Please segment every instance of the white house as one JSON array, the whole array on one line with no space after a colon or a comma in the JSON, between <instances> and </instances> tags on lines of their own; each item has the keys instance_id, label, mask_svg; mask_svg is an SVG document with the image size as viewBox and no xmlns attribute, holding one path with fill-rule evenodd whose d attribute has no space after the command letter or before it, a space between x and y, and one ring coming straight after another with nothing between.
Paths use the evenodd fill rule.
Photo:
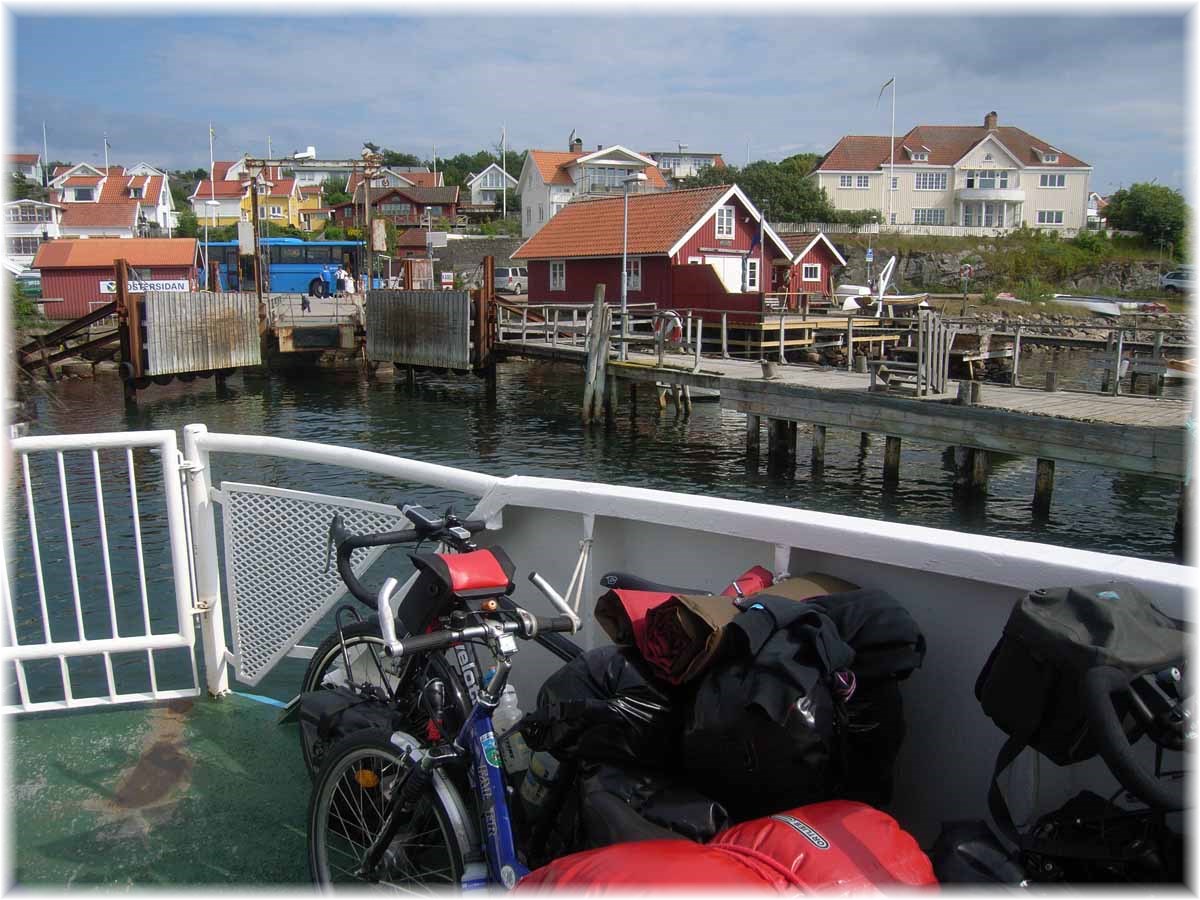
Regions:
<instances>
[{"instance_id":1,"label":"white house","mask_svg":"<svg viewBox=\"0 0 1200 900\"><path fill-rule=\"evenodd\" d=\"M62 205L26 199L5 203L5 258L25 269L30 266L39 245L44 242L61 236Z\"/></svg>"},{"instance_id":2,"label":"white house","mask_svg":"<svg viewBox=\"0 0 1200 900\"><path fill-rule=\"evenodd\" d=\"M680 179L696 175L708 168L716 167L725 168L725 163L720 153L702 153L689 150L687 144L678 144L675 151L651 151L644 154L656 161L662 174L669 184L675 186Z\"/></svg>"},{"instance_id":3,"label":"white house","mask_svg":"<svg viewBox=\"0 0 1200 900\"><path fill-rule=\"evenodd\" d=\"M982 126L916 126L890 146L889 137L844 136L824 158L811 175L826 192L834 207L841 210L880 210L887 224L902 230L933 231L946 226L997 233L1024 225L1072 234L1087 225L1088 180L1093 167L1057 147L1014 126L999 126L996 112L986 114Z\"/></svg>"},{"instance_id":4,"label":"white house","mask_svg":"<svg viewBox=\"0 0 1200 900\"><path fill-rule=\"evenodd\" d=\"M630 191L647 192L663 191L669 189L654 159L619 145L598 146L596 151L584 153L580 139L573 139L567 152L528 150L518 182L517 191L521 198L522 214L522 237L529 238L569 202L578 197L620 195L626 188L626 180L639 173L646 175L646 180L638 185L629 187Z\"/></svg>"},{"instance_id":5,"label":"white house","mask_svg":"<svg viewBox=\"0 0 1200 900\"><path fill-rule=\"evenodd\" d=\"M13 174L19 174L28 180L41 184L42 176L40 154L13 153L7 155L7 171Z\"/></svg>"},{"instance_id":6,"label":"white house","mask_svg":"<svg viewBox=\"0 0 1200 900\"><path fill-rule=\"evenodd\" d=\"M515 190L519 180L512 175L503 171L499 163L493 163L480 172L468 176L467 185L471 193L471 203L475 205L492 204L500 206L502 198L502 190Z\"/></svg>"},{"instance_id":7,"label":"white house","mask_svg":"<svg viewBox=\"0 0 1200 900\"><path fill-rule=\"evenodd\" d=\"M133 169L114 166L105 167L83 163L57 170L50 182L50 201L62 207L61 227L63 236L92 237L139 237L169 234L175 223L174 203L164 173L143 163Z\"/></svg>"}]
</instances>

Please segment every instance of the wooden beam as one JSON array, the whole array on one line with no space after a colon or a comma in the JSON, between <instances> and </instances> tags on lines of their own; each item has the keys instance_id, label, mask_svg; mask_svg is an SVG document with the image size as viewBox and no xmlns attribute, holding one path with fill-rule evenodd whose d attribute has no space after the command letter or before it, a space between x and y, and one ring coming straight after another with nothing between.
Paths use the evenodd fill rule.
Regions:
<instances>
[{"instance_id":1,"label":"wooden beam","mask_svg":"<svg viewBox=\"0 0 1200 900\"><path fill-rule=\"evenodd\" d=\"M812 457L811 461L813 469L816 470L823 468L825 459L826 426L820 425L814 425L812 431Z\"/></svg>"},{"instance_id":2,"label":"wooden beam","mask_svg":"<svg viewBox=\"0 0 1200 900\"><path fill-rule=\"evenodd\" d=\"M760 451L760 446L761 420L759 415L749 413L746 417L746 446L747 454L751 456L757 456Z\"/></svg>"},{"instance_id":3,"label":"wooden beam","mask_svg":"<svg viewBox=\"0 0 1200 900\"><path fill-rule=\"evenodd\" d=\"M883 480L884 485L894 485L899 483L899 470L901 450L901 438L893 435L888 435L886 439L884 459Z\"/></svg>"},{"instance_id":4,"label":"wooden beam","mask_svg":"<svg viewBox=\"0 0 1200 900\"><path fill-rule=\"evenodd\" d=\"M1033 502L1033 510L1036 517L1045 519L1049 514L1054 485L1055 461L1051 459L1037 459L1035 488Z\"/></svg>"}]
</instances>

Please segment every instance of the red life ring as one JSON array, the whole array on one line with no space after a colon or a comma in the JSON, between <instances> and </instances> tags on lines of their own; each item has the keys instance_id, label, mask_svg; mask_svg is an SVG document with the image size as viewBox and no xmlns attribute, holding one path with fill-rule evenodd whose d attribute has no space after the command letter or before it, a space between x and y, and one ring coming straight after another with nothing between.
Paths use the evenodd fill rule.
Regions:
<instances>
[{"instance_id":1,"label":"red life ring","mask_svg":"<svg viewBox=\"0 0 1200 900\"><path fill-rule=\"evenodd\" d=\"M679 343L683 336L683 326L681 318L676 312L670 310L656 314L653 327L656 338L661 338L670 343Z\"/></svg>"}]
</instances>

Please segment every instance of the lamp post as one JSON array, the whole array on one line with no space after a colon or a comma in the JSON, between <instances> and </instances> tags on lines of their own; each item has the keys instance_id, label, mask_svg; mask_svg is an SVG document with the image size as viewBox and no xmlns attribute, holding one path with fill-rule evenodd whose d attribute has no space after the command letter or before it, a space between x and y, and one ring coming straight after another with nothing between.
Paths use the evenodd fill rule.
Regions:
<instances>
[{"instance_id":1,"label":"lamp post","mask_svg":"<svg viewBox=\"0 0 1200 900\"><path fill-rule=\"evenodd\" d=\"M647 177L642 171L623 179L624 196L623 241L621 280L621 344L619 357L621 361L627 360L627 305L628 283L627 252L628 248L628 211L629 185L647 181Z\"/></svg>"}]
</instances>

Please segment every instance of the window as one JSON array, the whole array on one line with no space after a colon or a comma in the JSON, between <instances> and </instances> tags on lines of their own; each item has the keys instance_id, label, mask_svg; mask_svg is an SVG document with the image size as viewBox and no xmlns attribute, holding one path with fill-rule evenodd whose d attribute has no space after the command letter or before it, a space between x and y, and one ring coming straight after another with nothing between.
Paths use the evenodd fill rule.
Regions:
<instances>
[{"instance_id":1,"label":"window","mask_svg":"<svg viewBox=\"0 0 1200 900\"><path fill-rule=\"evenodd\" d=\"M759 274L760 260L747 258L746 263L746 291L753 291L759 289Z\"/></svg>"},{"instance_id":2,"label":"window","mask_svg":"<svg viewBox=\"0 0 1200 900\"><path fill-rule=\"evenodd\" d=\"M914 190L946 190L948 181L946 172L917 172L914 176Z\"/></svg>"},{"instance_id":3,"label":"window","mask_svg":"<svg viewBox=\"0 0 1200 900\"><path fill-rule=\"evenodd\" d=\"M544 204L540 203L538 205L538 218L539 222L544 222Z\"/></svg>"},{"instance_id":4,"label":"window","mask_svg":"<svg viewBox=\"0 0 1200 900\"><path fill-rule=\"evenodd\" d=\"M74 192L75 200L78 201L94 201L94 190L91 188L76 188Z\"/></svg>"},{"instance_id":5,"label":"window","mask_svg":"<svg viewBox=\"0 0 1200 900\"><path fill-rule=\"evenodd\" d=\"M731 239L734 235L734 224L735 208L731 206L718 207L716 218L716 238L721 239Z\"/></svg>"},{"instance_id":6,"label":"window","mask_svg":"<svg viewBox=\"0 0 1200 900\"><path fill-rule=\"evenodd\" d=\"M855 178L855 185L856 189L865 189L869 188L870 180L870 175L857 175Z\"/></svg>"},{"instance_id":7,"label":"window","mask_svg":"<svg viewBox=\"0 0 1200 900\"><path fill-rule=\"evenodd\" d=\"M891 177L890 181L891 181L890 189L894 191L898 190L898 186L899 178L897 177Z\"/></svg>"},{"instance_id":8,"label":"window","mask_svg":"<svg viewBox=\"0 0 1200 900\"><path fill-rule=\"evenodd\" d=\"M34 206L30 204L22 204L15 206L10 206L7 210L7 221L15 223L39 223L52 221L50 208Z\"/></svg>"},{"instance_id":9,"label":"window","mask_svg":"<svg viewBox=\"0 0 1200 900\"><path fill-rule=\"evenodd\" d=\"M7 238L7 246L9 255L35 255L40 242L40 238L36 236L16 236Z\"/></svg>"},{"instance_id":10,"label":"window","mask_svg":"<svg viewBox=\"0 0 1200 900\"><path fill-rule=\"evenodd\" d=\"M1058 188L1065 187L1065 173L1042 173L1039 180L1040 187L1047 188Z\"/></svg>"},{"instance_id":11,"label":"window","mask_svg":"<svg viewBox=\"0 0 1200 900\"><path fill-rule=\"evenodd\" d=\"M889 224L895 225L897 221L897 214L893 211L890 215L890 219Z\"/></svg>"},{"instance_id":12,"label":"window","mask_svg":"<svg viewBox=\"0 0 1200 900\"><path fill-rule=\"evenodd\" d=\"M985 162L990 162L994 160L993 154L989 152L985 154L984 159Z\"/></svg>"},{"instance_id":13,"label":"window","mask_svg":"<svg viewBox=\"0 0 1200 900\"><path fill-rule=\"evenodd\" d=\"M966 188L982 188L986 189L1007 188L1009 172L1005 170L971 170L967 171Z\"/></svg>"},{"instance_id":14,"label":"window","mask_svg":"<svg viewBox=\"0 0 1200 900\"><path fill-rule=\"evenodd\" d=\"M380 203L377 209L380 213L390 216L401 216L406 217L412 215L412 205L408 202L394 202Z\"/></svg>"},{"instance_id":15,"label":"window","mask_svg":"<svg viewBox=\"0 0 1200 900\"><path fill-rule=\"evenodd\" d=\"M549 278L550 284L549 289L552 291L565 291L565 260L552 260L549 265Z\"/></svg>"},{"instance_id":16,"label":"window","mask_svg":"<svg viewBox=\"0 0 1200 900\"><path fill-rule=\"evenodd\" d=\"M301 264L304 260L304 248L297 246L282 245L277 248L279 252L278 262L289 264Z\"/></svg>"},{"instance_id":17,"label":"window","mask_svg":"<svg viewBox=\"0 0 1200 900\"><path fill-rule=\"evenodd\" d=\"M426 212L431 219L442 217L444 214L442 205L433 205L426 208Z\"/></svg>"},{"instance_id":18,"label":"window","mask_svg":"<svg viewBox=\"0 0 1200 900\"><path fill-rule=\"evenodd\" d=\"M1057 163L1059 159L1058 153L1048 152L1043 154L1043 162L1048 164Z\"/></svg>"},{"instance_id":19,"label":"window","mask_svg":"<svg viewBox=\"0 0 1200 900\"><path fill-rule=\"evenodd\" d=\"M917 208L913 210L913 220L914 224L923 225L945 225L945 209L939 208Z\"/></svg>"},{"instance_id":20,"label":"window","mask_svg":"<svg viewBox=\"0 0 1200 900\"><path fill-rule=\"evenodd\" d=\"M134 188L129 188L129 194L130 198L137 199L141 199L143 196L143 188L139 187Z\"/></svg>"},{"instance_id":21,"label":"window","mask_svg":"<svg viewBox=\"0 0 1200 900\"><path fill-rule=\"evenodd\" d=\"M1063 225L1063 211L1059 210L1039 210L1037 216L1037 221L1039 225Z\"/></svg>"},{"instance_id":22,"label":"window","mask_svg":"<svg viewBox=\"0 0 1200 900\"><path fill-rule=\"evenodd\" d=\"M928 161L928 152L924 151L914 151L912 154L913 161Z\"/></svg>"},{"instance_id":23,"label":"window","mask_svg":"<svg viewBox=\"0 0 1200 900\"><path fill-rule=\"evenodd\" d=\"M814 281L819 282L821 279L821 268L820 264L810 263L806 263L802 265L802 280L810 282Z\"/></svg>"},{"instance_id":24,"label":"window","mask_svg":"<svg viewBox=\"0 0 1200 900\"><path fill-rule=\"evenodd\" d=\"M853 185L853 176L847 174L839 176L839 188L851 188Z\"/></svg>"},{"instance_id":25,"label":"window","mask_svg":"<svg viewBox=\"0 0 1200 900\"><path fill-rule=\"evenodd\" d=\"M550 213L551 219L564 207L565 203L555 202L550 203Z\"/></svg>"},{"instance_id":26,"label":"window","mask_svg":"<svg viewBox=\"0 0 1200 900\"><path fill-rule=\"evenodd\" d=\"M641 290L641 262L640 258L631 258L626 261L627 290Z\"/></svg>"},{"instance_id":27,"label":"window","mask_svg":"<svg viewBox=\"0 0 1200 900\"><path fill-rule=\"evenodd\" d=\"M282 218L282 207L273 204L270 208L270 216L273 218Z\"/></svg>"},{"instance_id":28,"label":"window","mask_svg":"<svg viewBox=\"0 0 1200 900\"><path fill-rule=\"evenodd\" d=\"M690 265L704 265L703 257L693 257L688 257L687 264Z\"/></svg>"},{"instance_id":29,"label":"window","mask_svg":"<svg viewBox=\"0 0 1200 900\"><path fill-rule=\"evenodd\" d=\"M532 222L532 206L526 208L525 212L526 214L526 223L528 224Z\"/></svg>"}]
</instances>

